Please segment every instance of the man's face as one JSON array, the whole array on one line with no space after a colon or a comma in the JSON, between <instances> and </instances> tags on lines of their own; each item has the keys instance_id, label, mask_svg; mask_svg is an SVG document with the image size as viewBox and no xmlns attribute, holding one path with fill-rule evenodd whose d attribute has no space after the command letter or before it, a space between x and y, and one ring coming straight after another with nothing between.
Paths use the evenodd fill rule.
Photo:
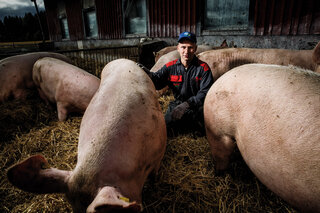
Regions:
<instances>
[{"instance_id":1,"label":"man's face","mask_svg":"<svg viewBox=\"0 0 320 213\"><path fill-rule=\"evenodd\" d=\"M193 59L195 53L197 48L197 45L194 43L186 39L178 43L177 49L180 55L182 61L189 62Z\"/></svg>"}]
</instances>

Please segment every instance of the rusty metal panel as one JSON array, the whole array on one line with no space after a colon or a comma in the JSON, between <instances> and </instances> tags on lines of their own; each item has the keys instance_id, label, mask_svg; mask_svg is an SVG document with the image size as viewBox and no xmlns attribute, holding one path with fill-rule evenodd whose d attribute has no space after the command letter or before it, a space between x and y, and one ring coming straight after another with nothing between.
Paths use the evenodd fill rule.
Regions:
<instances>
[{"instance_id":1,"label":"rusty metal panel","mask_svg":"<svg viewBox=\"0 0 320 213\"><path fill-rule=\"evenodd\" d=\"M320 4L318 0L256 0L250 2L255 4L254 19L254 35L301 35L316 34L320 34Z\"/></svg>"},{"instance_id":2,"label":"rusty metal panel","mask_svg":"<svg viewBox=\"0 0 320 213\"><path fill-rule=\"evenodd\" d=\"M65 0L66 9L66 13L68 22L70 38L70 40L80 40L84 38L84 29L82 15L82 3L76 0Z\"/></svg>"},{"instance_id":3,"label":"rusty metal panel","mask_svg":"<svg viewBox=\"0 0 320 213\"><path fill-rule=\"evenodd\" d=\"M318 0L314 2L314 8L315 12L313 14L312 20L310 28L310 34L320 34L320 1Z\"/></svg>"},{"instance_id":4,"label":"rusty metal panel","mask_svg":"<svg viewBox=\"0 0 320 213\"><path fill-rule=\"evenodd\" d=\"M57 17L57 6L56 1L44 0L45 8L46 12L46 16L49 34L50 40L54 41L58 41L61 40L61 31L59 21Z\"/></svg>"},{"instance_id":5,"label":"rusty metal panel","mask_svg":"<svg viewBox=\"0 0 320 213\"><path fill-rule=\"evenodd\" d=\"M96 12L98 25L98 29L99 39L118 39L123 38L122 19L122 0L95 0L96 6ZM73 0L60 0L65 2L66 8L66 12L68 23L70 38L70 40L79 40L84 39L84 28L82 12L82 6L81 1ZM57 1L48 0L44 0L45 3L47 19L50 37L51 40L56 41L61 41L61 30L57 12Z\"/></svg>"},{"instance_id":6,"label":"rusty metal panel","mask_svg":"<svg viewBox=\"0 0 320 213\"><path fill-rule=\"evenodd\" d=\"M310 28L312 21L313 12L314 2L313 0L308 0L310 1L304 1L303 3L304 5L303 9L304 9L301 16L300 15L300 20L299 29L298 27L299 34L310 34ZM320 0L316 0L318 1Z\"/></svg>"},{"instance_id":7,"label":"rusty metal panel","mask_svg":"<svg viewBox=\"0 0 320 213\"><path fill-rule=\"evenodd\" d=\"M98 26L99 38L102 39L118 39L123 38L123 34L122 13L122 1L120 0L96 0L96 11Z\"/></svg>"},{"instance_id":8,"label":"rusty metal panel","mask_svg":"<svg viewBox=\"0 0 320 213\"><path fill-rule=\"evenodd\" d=\"M250 0L250 16L254 23L253 35L297 35L320 34L320 0ZM176 37L183 31L191 31L199 34L201 25L204 0L147 0L148 18L147 35L151 37ZM124 38L123 20L122 13L122 0L95 0L99 39L120 39ZM59 0L65 2L71 41L72 40L84 39L84 27L82 17L82 6L81 1L71 0ZM44 0L47 14L47 21L49 29L50 39L54 41L61 41L61 30L59 20L57 14L57 1L49 0ZM197 29L197 22L198 24L199 29Z\"/></svg>"},{"instance_id":9,"label":"rusty metal panel","mask_svg":"<svg viewBox=\"0 0 320 213\"><path fill-rule=\"evenodd\" d=\"M82 17L82 6L80 2L75 0L65 0L66 12L70 37L70 40L76 40L83 39L84 37L84 33ZM58 1L44 0L46 12L48 27L49 31L50 39L54 41L61 41L62 37L61 27L59 22L58 13L57 9Z\"/></svg>"},{"instance_id":10,"label":"rusty metal panel","mask_svg":"<svg viewBox=\"0 0 320 213\"><path fill-rule=\"evenodd\" d=\"M298 34L299 18L301 13L302 7L303 2L301 1L296 2L296 5L295 5L297 9L292 13L294 14L293 21L291 30L291 34L296 35Z\"/></svg>"},{"instance_id":11,"label":"rusty metal panel","mask_svg":"<svg viewBox=\"0 0 320 213\"><path fill-rule=\"evenodd\" d=\"M270 14L274 16L274 17L272 25L272 35L281 35L281 31L283 26L282 26L284 18L284 12L286 1L287 0L277 0L275 6L274 14Z\"/></svg>"},{"instance_id":12,"label":"rusty metal panel","mask_svg":"<svg viewBox=\"0 0 320 213\"><path fill-rule=\"evenodd\" d=\"M255 6L254 19L254 23L255 35L263 35L264 31L265 21L265 9L267 4L267 0L260 0L262 1L257 0ZM260 9L263 8L263 10Z\"/></svg>"},{"instance_id":13,"label":"rusty metal panel","mask_svg":"<svg viewBox=\"0 0 320 213\"><path fill-rule=\"evenodd\" d=\"M290 30L292 21L292 15L294 7L294 1L289 1L286 5L286 7L288 8L284 9L284 17L282 27L281 34L288 35L290 34Z\"/></svg>"},{"instance_id":14,"label":"rusty metal panel","mask_svg":"<svg viewBox=\"0 0 320 213\"><path fill-rule=\"evenodd\" d=\"M191 31L196 33L197 15L196 13L199 2L198 4L196 0L149 0L148 3L149 18L148 21L148 35L151 37L174 37L178 36L180 32L187 31Z\"/></svg>"}]
</instances>

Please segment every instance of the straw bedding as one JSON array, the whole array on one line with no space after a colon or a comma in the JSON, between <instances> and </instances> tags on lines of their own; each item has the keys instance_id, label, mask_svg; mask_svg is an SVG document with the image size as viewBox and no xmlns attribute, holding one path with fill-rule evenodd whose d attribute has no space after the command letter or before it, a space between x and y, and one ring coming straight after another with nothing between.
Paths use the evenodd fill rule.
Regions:
<instances>
[{"instance_id":1,"label":"straw bedding","mask_svg":"<svg viewBox=\"0 0 320 213\"><path fill-rule=\"evenodd\" d=\"M168 138L166 152L158 174L150 177L145 184L142 195L143 199L144 212L251 212L296 212L293 208L262 185L249 170L238 151L234 151L235 157L229 170L219 176L214 175L214 167L207 142L205 137L199 137L191 133ZM40 153L47 158L51 166L61 169L71 170L75 166L77 153L77 145L81 116L74 115L64 122L59 122L54 108L46 106L36 95L24 102L12 101L0 105L1 154L0 159L1 172L0 187L0 212L72 212L71 207L63 194L50 194L40 195L24 192L12 186L7 180L6 171L10 166L34 154ZM159 99L164 112L172 96L167 95Z\"/></svg>"}]
</instances>

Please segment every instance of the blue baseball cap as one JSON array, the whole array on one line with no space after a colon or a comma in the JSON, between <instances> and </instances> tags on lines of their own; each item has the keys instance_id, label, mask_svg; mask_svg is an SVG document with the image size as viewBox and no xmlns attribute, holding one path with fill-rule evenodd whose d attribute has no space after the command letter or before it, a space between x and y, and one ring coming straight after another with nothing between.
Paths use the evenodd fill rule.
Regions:
<instances>
[{"instance_id":1,"label":"blue baseball cap","mask_svg":"<svg viewBox=\"0 0 320 213\"><path fill-rule=\"evenodd\" d=\"M186 32L188 31L181 33L179 36L178 42L179 42L184 39L187 39L194 43L197 43L196 36L196 35L190 32Z\"/></svg>"}]
</instances>

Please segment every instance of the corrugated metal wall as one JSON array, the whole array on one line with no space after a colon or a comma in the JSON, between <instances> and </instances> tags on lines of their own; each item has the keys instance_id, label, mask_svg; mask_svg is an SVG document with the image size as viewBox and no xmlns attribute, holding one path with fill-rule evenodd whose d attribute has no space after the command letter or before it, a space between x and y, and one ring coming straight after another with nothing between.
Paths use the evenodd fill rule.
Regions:
<instances>
[{"instance_id":1,"label":"corrugated metal wall","mask_svg":"<svg viewBox=\"0 0 320 213\"><path fill-rule=\"evenodd\" d=\"M96 0L96 11L98 26L99 39L118 39L123 38L122 9L122 0ZM70 40L81 40L85 38L82 11L82 6L81 1L73 0L64 0L66 7L66 12L68 23L69 28ZM48 27L49 29L50 39L54 41L61 41L61 30L57 12L57 5L58 1L44 0L45 4L47 19Z\"/></svg>"},{"instance_id":2,"label":"corrugated metal wall","mask_svg":"<svg viewBox=\"0 0 320 213\"><path fill-rule=\"evenodd\" d=\"M254 18L254 35L301 35L316 34L320 34L320 0L255 0L254 3L255 3Z\"/></svg>"},{"instance_id":3,"label":"corrugated metal wall","mask_svg":"<svg viewBox=\"0 0 320 213\"><path fill-rule=\"evenodd\" d=\"M84 29L82 17L82 6L81 2L72 0L65 0L66 12L67 19L68 23L70 38L70 40L76 40L83 39L84 37ZM61 41L62 37L61 32L61 27L59 21L57 7L57 1L48 0L44 0L49 31L50 39L54 41Z\"/></svg>"},{"instance_id":4,"label":"corrugated metal wall","mask_svg":"<svg viewBox=\"0 0 320 213\"><path fill-rule=\"evenodd\" d=\"M59 21L57 17L57 5L55 1L45 0L44 0L45 6L46 14L48 29L50 40L55 41L60 41L62 36L61 33L61 31Z\"/></svg>"},{"instance_id":5,"label":"corrugated metal wall","mask_svg":"<svg viewBox=\"0 0 320 213\"><path fill-rule=\"evenodd\" d=\"M68 22L70 38L72 40L76 40L83 39L84 37L84 28L82 16L82 6L81 2L72 0L65 0L66 12Z\"/></svg>"},{"instance_id":6,"label":"corrugated metal wall","mask_svg":"<svg viewBox=\"0 0 320 213\"><path fill-rule=\"evenodd\" d=\"M254 23L253 28L253 35L307 35L320 34L320 0L250 0L250 20ZM205 0L146 0L148 12L147 27L147 35L150 37L177 37L181 32L186 31L196 32L200 37L202 24ZM98 26L99 39L118 39L125 38L123 25L122 8L122 0L95 0ZM78 40L85 39L83 22L81 1L71 0L64 0L65 2L70 34L70 40ZM57 1L49 0L44 0L46 8L50 37L53 41L61 41L61 33L60 24L57 15Z\"/></svg>"},{"instance_id":7,"label":"corrugated metal wall","mask_svg":"<svg viewBox=\"0 0 320 213\"><path fill-rule=\"evenodd\" d=\"M148 9L149 13L148 26L148 35L151 37L174 37L178 36L180 32L189 31L196 32L197 16L196 12L198 7L196 0L148 0Z\"/></svg>"},{"instance_id":8,"label":"corrugated metal wall","mask_svg":"<svg viewBox=\"0 0 320 213\"><path fill-rule=\"evenodd\" d=\"M98 31L100 40L101 39L119 39L123 37L122 10L122 1L120 0L96 0L96 13L98 25Z\"/></svg>"}]
</instances>

